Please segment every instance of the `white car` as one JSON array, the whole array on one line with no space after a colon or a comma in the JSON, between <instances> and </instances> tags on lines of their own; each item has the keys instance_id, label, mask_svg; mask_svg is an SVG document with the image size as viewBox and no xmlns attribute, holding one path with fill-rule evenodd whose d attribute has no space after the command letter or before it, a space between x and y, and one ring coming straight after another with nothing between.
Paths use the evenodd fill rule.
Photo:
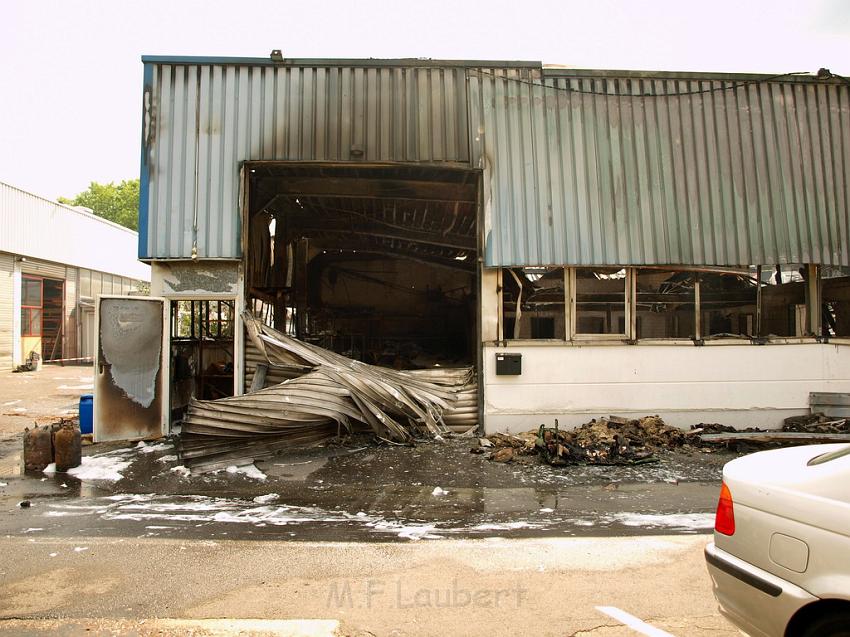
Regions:
<instances>
[{"instance_id":1,"label":"white car","mask_svg":"<svg viewBox=\"0 0 850 637\"><path fill-rule=\"evenodd\" d=\"M713 542L706 547L705 556L721 612L740 629L753 636L770 637L850 637L850 444L828 444L786 448L761 452L739 458L725 465Z\"/></svg>"}]
</instances>

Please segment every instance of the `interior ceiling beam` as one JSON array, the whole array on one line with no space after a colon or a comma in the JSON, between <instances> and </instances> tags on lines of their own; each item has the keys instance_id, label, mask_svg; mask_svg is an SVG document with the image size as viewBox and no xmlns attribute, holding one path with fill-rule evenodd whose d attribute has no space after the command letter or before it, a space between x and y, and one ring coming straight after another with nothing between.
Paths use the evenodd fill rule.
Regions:
<instances>
[{"instance_id":1,"label":"interior ceiling beam","mask_svg":"<svg viewBox=\"0 0 850 637\"><path fill-rule=\"evenodd\" d=\"M354 198L391 199L477 203L476 184L464 184L449 182L341 177L308 178L298 177L275 178L267 177L260 180L264 192L273 192L280 195L292 197Z\"/></svg>"},{"instance_id":2,"label":"interior ceiling beam","mask_svg":"<svg viewBox=\"0 0 850 637\"><path fill-rule=\"evenodd\" d=\"M349 228L337 226L317 226L313 223L309 226L301 226L296 230L291 228L292 236L298 235L313 238L324 235L345 235L351 237L371 237L377 239L391 239L441 248L448 248L452 250L475 251L475 239L463 239L459 237L455 240L445 237L434 238L430 236L422 236L426 233L414 231L406 232L396 231L388 232L383 228L370 228L363 224L358 224Z\"/></svg>"},{"instance_id":3,"label":"interior ceiling beam","mask_svg":"<svg viewBox=\"0 0 850 637\"><path fill-rule=\"evenodd\" d=\"M476 251L476 238L455 235L445 236L438 232L419 230L405 230L359 221L349 224L332 219L322 219L302 220L296 223L289 217L287 230L292 238L299 235L308 236L316 234L329 234L356 235L372 237L383 239L392 239L459 250Z\"/></svg>"},{"instance_id":4,"label":"interior ceiling beam","mask_svg":"<svg viewBox=\"0 0 850 637\"><path fill-rule=\"evenodd\" d=\"M470 274L474 273L475 260L471 255L464 260L453 259L414 253L399 248L366 246L356 246L357 253L353 256L359 258L371 256L384 258L388 257L420 263L430 266L445 268ZM338 260L345 261L352 257L351 253L343 253L339 255ZM336 256L329 253L328 255L319 255L326 257ZM330 258L329 263L334 262Z\"/></svg>"}]
</instances>

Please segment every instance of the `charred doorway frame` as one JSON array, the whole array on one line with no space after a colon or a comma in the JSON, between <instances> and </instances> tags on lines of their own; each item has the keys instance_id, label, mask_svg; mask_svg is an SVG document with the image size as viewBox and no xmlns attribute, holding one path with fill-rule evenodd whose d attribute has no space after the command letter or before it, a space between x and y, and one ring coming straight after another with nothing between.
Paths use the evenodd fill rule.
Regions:
<instances>
[{"instance_id":1,"label":"charred doorway frame","mask_svg":"<svg viewBox=\"0 0 850 637\"><path fill-rule=\"evenodd\" d=\"M485 171L463 162L377 162L248 160L240 164L240 241L241 255L239 297L236 307L238 317L247 305L249 296L247 268L251 195L250 178L252 166L286 166L310 168L336 167L366 169L397 168L407 167L424 169L428 168L463 171L476 176L476 253L475 284L477 292L475 319L475 362L478 391L478 433L485 431L484 414L484 370L482 332L482 276L485 239L485 208L484 193ZM245 346L244 327L240 320L235 327L234 360L236 395L244 395Z\"/></svg>"},{"instance_id":2,"label":"charred doorway frame","mask_svg":"<svg viewBox=\"0 0 850 637\"><path fill-rule=\"evenodd\" d=\"M174 319L171 309L172 301L226 301L234 303L234 316L238 317L245 306L245 298L243 293L244 285L242 268L240 263L238 277L238 295L217 295L210 293L173 294L159 295L167 300L164 329L168 335L169 367L171 363L170 352L172 343L171 328ZM234 320L233 335L233 366L234 372L233 395L240 395L244 393L244 339L241 319ZM169 428L171 425L171 395L169 386L168 404L169 416Z\"/></svg>"}]
</instances>

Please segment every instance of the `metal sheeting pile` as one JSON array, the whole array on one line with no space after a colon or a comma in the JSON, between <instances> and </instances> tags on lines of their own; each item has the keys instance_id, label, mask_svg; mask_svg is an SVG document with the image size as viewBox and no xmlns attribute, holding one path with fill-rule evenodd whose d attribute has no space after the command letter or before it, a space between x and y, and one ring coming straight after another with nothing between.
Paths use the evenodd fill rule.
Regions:
<instances>
[{"instance_id":1,"label":"metal sheeting pile","mask_svg":"<svg viewBox=\"0 0 850 637\"><path fill-rule=\"evenodd\" d=\"M182 426L180 452L184 462L195 470L210 471L272 455L287 447L316 443L342 433L370 429L380 438L406 443L419 436L438 436L449 432L443 413L449 414L454 425L467 424L472 427L477 421L477 392L472 368L401 371L364 364L285 335L263 324L246 311L242 316L250 338L268 362L270 367L298 377L245 395L212 401L192 400ZM470 399L473 391L476 398L473 417ZM459 402L463 405L457 413L453 409Z\"/></svg>"}]
</instances>

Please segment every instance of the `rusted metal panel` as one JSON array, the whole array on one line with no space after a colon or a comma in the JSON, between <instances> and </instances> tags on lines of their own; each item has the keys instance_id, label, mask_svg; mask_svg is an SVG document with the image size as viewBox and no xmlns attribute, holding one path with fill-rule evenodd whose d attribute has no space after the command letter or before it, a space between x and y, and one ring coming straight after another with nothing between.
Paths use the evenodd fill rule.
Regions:
<instances>
[{"instance_id":1,"label":"rusted metal panel","mask_svg":"<svg viewBox=\"0 0 850 637\"><path fill-rule=\"evenodd\" d=\"M478 69L469 71L469 97L473 151L490 182L484 185L492 199L486 231L486 266L667 264L724 265L811 263L850 266L850 194L850 86L835 80L706 74L508 69Z\"/></svg>"},{"instance_id":2,"label":"rusted metal panel","mask_svg":"<svg viewBox=\"0 0 850 637\"><path fill-rule=\"evenodd\" d=\"M111 440L131 440L157 438L167 433L168 413L168 362L167 307L166 300L161 298L138 298L103 296L98 299L96 310L97 355L95 369L94 420L94 437L97 442Z\"/></svg>"},{"instance_id":3,"label":"rusted metal panel","mask_svg":"<svg viewBox=\"0 0 850 637\"><path fill-rule=\"evenodd\" d=\"M317 64L189 63L154 61L146 61L140 223L140 258L236 258L240 257L239 166L245 160L448 162L469 162L465 69L461 66L413 65L394 66Z\"/></svg>"}]
</instances>

